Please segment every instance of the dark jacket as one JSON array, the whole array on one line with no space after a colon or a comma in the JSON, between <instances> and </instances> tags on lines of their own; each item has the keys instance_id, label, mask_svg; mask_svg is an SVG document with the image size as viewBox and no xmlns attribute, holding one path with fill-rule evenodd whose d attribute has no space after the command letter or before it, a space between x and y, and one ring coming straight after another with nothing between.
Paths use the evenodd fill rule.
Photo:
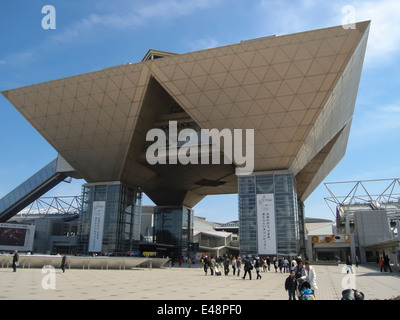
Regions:
<instances>
[{"instance_id":1,"label":"dark jacket","mask_svg":"<svg viewBox=\"0 0 400 320\"><path fill-rule=\"evenodd\" d=\"M244 270L247 271L248 271L252 270L253 266L250 260L251 259L246 258L244 266Z\"/></svg>"},{"instance_id":2,"label":"dark jacket","mask_svg":"<svg viewBox=\"0 0 400 320\"><path fill-rule=\"evenodd\" d=\"M289 276L289 278L288 276L285 282L285 289L287 290L291 289L295 289L297 284L296 277L293 277L293 278Z\"/></svg>"}]
</instances>

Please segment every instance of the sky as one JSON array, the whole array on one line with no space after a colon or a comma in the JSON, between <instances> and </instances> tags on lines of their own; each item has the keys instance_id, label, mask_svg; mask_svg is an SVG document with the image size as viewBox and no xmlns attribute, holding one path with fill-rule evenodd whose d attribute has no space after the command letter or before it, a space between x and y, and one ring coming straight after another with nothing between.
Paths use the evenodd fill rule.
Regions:
<instances>
[{"instance_id":1,"label":"sky","mask_svg":"<svg viewBox=\"0 0 400 320\"><path fill-rule=\"evenodd\" d=\"M0 7L0 91L6 90L94 71L122 64L140 62L149 49L183 53L237 43L243 40L273 35L281 35L340 25L350 22L372 20L365 60L346 155L305 202L306 217L335 219L324 198L331 197L324 183L334 182L400 178L400 76L400 27L397 20L400 15L400 0L365 1L277 0L134 0L99 1L89 0L2 0ZM0 198L5 195L56 157L57 153L4 97L0 95ZM238 219L238 196L234 195L208 196L194 207L195 215L205 217L210 221L225 222ZM71 184L63 183L49 192L46 196L80 195L83 180L73 180ZM331 185L336 195L347 195L354 184ZM50 11L44 10L46 5L53 5L55 19L48 20ZM143 205L154 204L144 196ZM44 28L50 21L56 23L50 28Z\"/></svg>"}]
</instances>

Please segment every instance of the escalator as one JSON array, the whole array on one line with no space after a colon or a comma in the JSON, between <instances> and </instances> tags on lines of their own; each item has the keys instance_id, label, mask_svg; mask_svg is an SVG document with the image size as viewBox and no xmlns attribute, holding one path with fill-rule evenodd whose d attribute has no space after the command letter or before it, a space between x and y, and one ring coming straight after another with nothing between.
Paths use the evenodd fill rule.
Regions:
<instances>
[{"instance_id":1,"label":"escalator","mask_svg":"<svg viewBox=\"0 0 400 320\"><path fill-rule=\"evenodd\" d=\"M6 195L0 200L0 223L5 222L22 210L34 201L63 181L70 176L65 172L61 172L57 170L57 163L59 158L56 158L32 176Z\"/></svg>"}]
</instances>

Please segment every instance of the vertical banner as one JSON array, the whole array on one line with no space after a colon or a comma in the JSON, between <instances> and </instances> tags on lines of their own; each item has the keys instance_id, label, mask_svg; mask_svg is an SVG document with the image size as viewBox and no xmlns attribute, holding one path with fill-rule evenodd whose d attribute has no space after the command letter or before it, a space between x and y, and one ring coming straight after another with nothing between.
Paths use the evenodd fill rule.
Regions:
<instances>
[{"instance_id":1,"label":"vertical banner","mask_svg":"<svg viewBox=\"0 0 400 320\"><path fill-rule=\"evenodd\" d=\"M277 253L276 242L275 217L274 198L274 194L257 194L257 220L258 242L258 253L261 255L265 255L269 254L272 255Z\"/></svg>"},{"instance_id":2,"label":"vertical banner","mask_svg":"<svg viewBox=\"0 0 400 320\"><path fill-rule=\"evenodd\" d=\"M105 210L105 206L106 202L104 201L93 201L93 207L91 224L90 231L89 243L88 252L102 252L102 243L104 223Z\"/></svg>"}]
</instances>

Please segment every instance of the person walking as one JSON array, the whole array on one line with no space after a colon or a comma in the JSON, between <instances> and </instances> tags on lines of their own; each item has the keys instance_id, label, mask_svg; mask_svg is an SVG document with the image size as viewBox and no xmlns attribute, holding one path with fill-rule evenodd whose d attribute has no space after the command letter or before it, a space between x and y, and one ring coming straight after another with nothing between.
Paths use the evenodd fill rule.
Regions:
<instances>
[{"instance_id":1,"label":"person walking","mask_svg":"<svg viewBox=\"0 0 400 320\"><path fill-rule=\"evenodd\" d=\"M254 266L256 270L257 278L257 279L261 279L263 277L260 274L261 264L260 259L257 255L255 262L255 266Z\"/></svg>"},{"instance_id":2,"label":"person walking","mask_svg":"<svg viewBox=\"0 0 400 320\"><path fill-rule=\"evenodd\" d=\"M227 276L229 273L229 266L230 262L228 257L227 255L223 263L224 267L224 274Z\"/></svg>"},{"instance_id":3,"label":"person walking","mask_svg":"<svg viewBox=\"0 0 400 320\"><path fill-rule=\"evenodd\" d=\"M64 253L62 257L61 266L61 270L62 268L63 273L65 273L66 263L67 259L66 261L66 254Z\"/></svg>"},{"instance_id":4,"label":"person walking","mask_svg":"<svg viewBox=\"0 0 400 320\"><path fill-rule=\"evenodd\" d=\"M352 264L350 254L348 257L347 255L346 264L346 271L348 274L350 270L352 274L353 273L354 273L352 268Z\"/></svg>"},{"instance_id":5,"label":"person walking","mask_svg":"<svg viewBox=\"0 0 400 320\"><path fill-rule=\"evenodd\" d=\"M298 264L293 270L295 271L295 275L296 279L298 279L304 276L305 276L305 270L304 266L303 261L300 260L298 263Z\"/></svg>"},{"instance_id":6,"label":"person walking","mask_svg":"<svg viewBox=\"0 0 400 320\"><path fill-rule=\"evenodd\" d=\"M295 275L295 271L291 269L290 274L286 279L285 282L285 290L288 292L289 300L296 300L296 296L295 292L296 292L297 281Z\"/></svg>"},{"instance_id":7,"label":"person walking","mask_svg":"<svg viewBox=\"0 0 400 320\"><path fill-rule=\"evenodd\" d=\"M16 272L17 270L18 265L19 267L19 257L18 250L15 250L14 253L12 263L13 272Z\"/></svg>"},{"instance_id":8,"label":"person walking","mask_svg":"<svg viewBox=\"0 0 400 320\"><path fill-rule=\"evenodd\" d=\"M210 269L211 275L214 275L216 265L216 261L214 257L212 256L210 260Z\"/></svg>"},{"instance_id":9,"label":"person walking","mask_svg":"<svg viewBox=\"0 0 400 320\"><path fill-rule=\"evenodd\" d=\"M207 273L209 266L209 260L207 256L205 256L204 259L204 266L203 264L205 275L207 275Z\"/></svg>"},{"instance_id":10,"label":"person walking","mask_svg":"<svg viewBox=\"0 0 400 320\"><path fill-rule=\"evenodd\" d=\"M282 273L283 263L283 258L281 258L278 260L278 264L280 272L281 273Z\"/></svg>"},{"instance_id":11,"label":"person walking","mask_svg":"<svg viewBox=\"0 0 400 320\"><path fill-rule=\"evenodd\" d=\"M270 271L270 266L271 262L269 256L267 256L266 261L268 271Z\"/></svg>"},{"instance_id":12,"label":"person walking","mask_svg":"<svg viewBox=\"0 0 400 320\"><path fill-rule=\"evenodd\" d=\"M283 259L283 263L284 273L290 272L289 271L289 262L287 258L286 257Z\"/></svg>"},{"instance_id":13,"label":"person walking","mask_svg":"<svg viewBox=\"0 0 400 320\"><path fill-rule=\"evenodd\" d=\"M253 268L253 266L251 262L249 257L247 255L244 262L244 277L243 275L242 279L245 279L247 274L249 274L249 278L251 281L251 271Z\"/></svg>"},{"instance_id":14,"label":"person walking","mask_svg":"<svg viewBox=\"0 0 400 320\"><path fill-rule=\"evenodd\" d=\"M237 273L238 278L240 275L241 267L242 263L242 259L239 255L236 261Z\"/></svg>"},{"instance_id":15,"label":"person walking","mask_svg":"<svg viewBox=\"0 0 400 320\"><path fill-rule=\"evenodd\" d=\"M274 269L275 267L275 272L277 272L278 266L278 264L277 257L274 257L273 259Z\"/></svg>"},{"instance_id":16,"label":"person walking","mask_svg":"<svg viewBox=\"0 0 400 320\"><path fill-rule=\"evenodd\" d=\"M232 260L232 265L233 275L235 275L237 266L236 264L237 262L236 257L233 257Z\"/></svg>"},{"instance_id":17,"label":"person walking","mask_svg":"<svg viewBox=\"0 0 400 320\"><path fill-rule=\"evenodd\" d=\"M297 265L297 263L294 257L293 256L291 263L291 270L293 270Z\"/></svg>"},{"instance_id":18,"label":"person walking","mask_svg":"<svg viewBox=\"0 0 400 320\"><path fill-rule=\"evenodd\" d=\"M305 275L300 278L306 281L310 284L312 292L315 298L315 290L319 289L318 288L316 280L317 279L315 270L310 264L307 260L305 263Z\"/></svg>"},{"instance_id":19,"label":"person walking","mask_svg":"<svg viewBox=\"0 0 400 320\"><path fill-rule=\"evenodd\" d=\"M382 272L383 267L385 270L384 271L386 272L386 268L384 264L384 259L381 257L379 260L380 268L380 272Z\"/></svg>"},{"instance_id":20,"label":"person walking","mask_svg":"<svg viewBox=\"0 0 400 320\"><path fill-rule=\"evenodd\" d=\"M385 255L384 259L385 273L387 269L392 273L393 272L390 265L390 260L388 256L389 255Z\"/></svg>"}]
</instances>

